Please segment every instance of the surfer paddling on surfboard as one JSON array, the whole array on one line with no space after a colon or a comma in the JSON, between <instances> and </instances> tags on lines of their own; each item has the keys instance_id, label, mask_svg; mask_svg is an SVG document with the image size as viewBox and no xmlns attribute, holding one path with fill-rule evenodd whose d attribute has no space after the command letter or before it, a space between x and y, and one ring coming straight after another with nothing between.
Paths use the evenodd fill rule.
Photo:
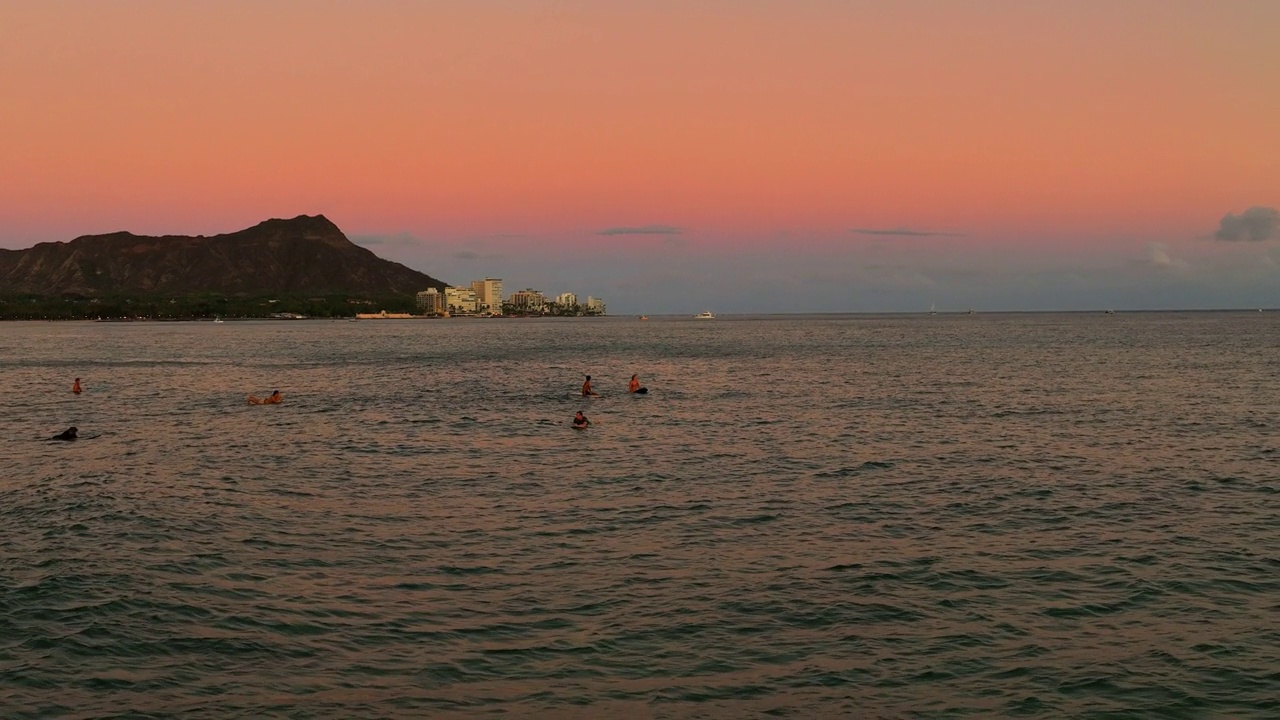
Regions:
<instances>
[{"instance_id":1,"label":"surfer paddling on surfboard","mask_svg":"<svg viewBox=\"0 0 1280 720\"><path fill-rule=\"evenodd\" d=\"M61 433L50 438L53 441L73 441L78 439L78 429L73 425Z\"/></svg>"},{"instance_id":2,"label":"surfer paddling on surfboard","mask_svg":"<svg viewBox=\"0 0 1280 720\"><path fill-rule=\"evenodd\" d=\"M279 404L283 401L283 397L277 389L272 394L265 398L259 398L252 395L248 396L248 404L258 405L273 404Z\"/></svg>"}]
</instances>

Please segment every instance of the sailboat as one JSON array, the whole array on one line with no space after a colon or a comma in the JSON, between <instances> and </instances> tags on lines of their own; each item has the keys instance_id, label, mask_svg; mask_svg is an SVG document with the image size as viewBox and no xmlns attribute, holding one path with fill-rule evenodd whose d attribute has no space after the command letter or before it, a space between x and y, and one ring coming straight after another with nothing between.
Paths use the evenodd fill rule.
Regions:
<instances>
[{"instance_id":1,"label":"sailboat","mask_svg":"<svg viewBox=\"0 0 1280 720\"><path fill-rule=\"evenodd\" d=\"M936 303L931 303L931 306L929 312L930 315L935 315L936 311L935 307Z\"/></svg>"}]
</instances>

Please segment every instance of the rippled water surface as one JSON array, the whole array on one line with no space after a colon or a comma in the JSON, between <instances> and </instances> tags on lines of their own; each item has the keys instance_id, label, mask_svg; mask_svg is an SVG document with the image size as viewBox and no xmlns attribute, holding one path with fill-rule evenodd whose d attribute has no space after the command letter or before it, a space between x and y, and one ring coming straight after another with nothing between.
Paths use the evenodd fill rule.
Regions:
<instances>
[{"instance_id":1,"label":"rippled water surface","mask_svg":"<svg viewBox=\"0 0 1280 720\"><path fill-rule=\"evenodd\" d=\"M636 319L3 324L0 329L0 715L7 718L700 717L1280 717L1280 314L1156 314L682 318ZM67 444L41 440L72 424L90 438ZM245 395L284 392L281 406L247 406ZM586 372L603 396L586 402L575 393ZM646 397L624 393L633 372L652 390ZM568 427L578 408L594 422L586 432Z\"/></svg>"}]
</instances>

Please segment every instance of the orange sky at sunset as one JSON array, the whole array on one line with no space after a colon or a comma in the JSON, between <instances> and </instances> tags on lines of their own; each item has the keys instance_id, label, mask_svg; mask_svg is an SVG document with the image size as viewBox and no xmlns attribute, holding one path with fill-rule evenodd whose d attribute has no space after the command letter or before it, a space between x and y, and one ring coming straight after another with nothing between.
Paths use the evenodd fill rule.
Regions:
<instances>
[{"instance_id":1,"label":"orange sky at sunset","mask_svg":"<svg viewBox=\"0 0 1280 720\"><path fill-rule=\"evenodd\" d=\"M1085 307L1106 287L1117 290L1107 303L1187 307L1280 304L1280 229L1270 236L1265 211L1280 206L1280 4L1268 0L1101 2L514 2L69 2L0 4L0 172L0 246L13 248L123 228L145 234L231 232L269 217L322 213L378 253L455 283L495 273L512 285L591 291L580 277L596 278L612 308L642 308L646 289L674 281L653 255L668 251L707 261L738 249L773 273L782 254L798 288L815 272L836 273L823 299L787 310L877 310L937 300L1013 308ZM1095 285L1074 295L1060 282L1050 294L992 290L989 280L966 286L965 271L1015 272L1009 254L1026 258L1016 272L1084 272ZM863 282L872 262L887 262L920 279L865 295L842 293L838 286ZM1229 242L1223 227L1255 207L1264 233L1253 242ZM601 235L602 229L668 226L666 233ZM567 254L525 255L554 242ZM861 234L856 229L943 234ZM1141 269L1153 260L1165 281Z\"/></svg>"}]
</instances>

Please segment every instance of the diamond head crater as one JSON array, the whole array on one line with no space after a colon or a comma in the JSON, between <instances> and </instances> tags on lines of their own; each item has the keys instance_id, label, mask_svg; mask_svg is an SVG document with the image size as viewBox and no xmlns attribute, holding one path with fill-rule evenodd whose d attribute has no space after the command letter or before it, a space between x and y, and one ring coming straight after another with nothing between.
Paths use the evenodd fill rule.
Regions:
<instances>
[{"instance_id":1,"label":"diamond head crater","mask_svg":"<svg viewBox=\"0 0 1280 720\"><path fill-rule=\"evenodd\" d=\"M447 283L395 262L386 260L351 242L335 224L322 215L269 220L243 230L212 236L142 236L127 232L82 236L68 242L46 242L21 250L0 249L0 320L127 319L181 320L186 319L296 317L350 317L367 312L412 313L417 293L432 288L442 292Z\"/></svg>"}]
</instances>

